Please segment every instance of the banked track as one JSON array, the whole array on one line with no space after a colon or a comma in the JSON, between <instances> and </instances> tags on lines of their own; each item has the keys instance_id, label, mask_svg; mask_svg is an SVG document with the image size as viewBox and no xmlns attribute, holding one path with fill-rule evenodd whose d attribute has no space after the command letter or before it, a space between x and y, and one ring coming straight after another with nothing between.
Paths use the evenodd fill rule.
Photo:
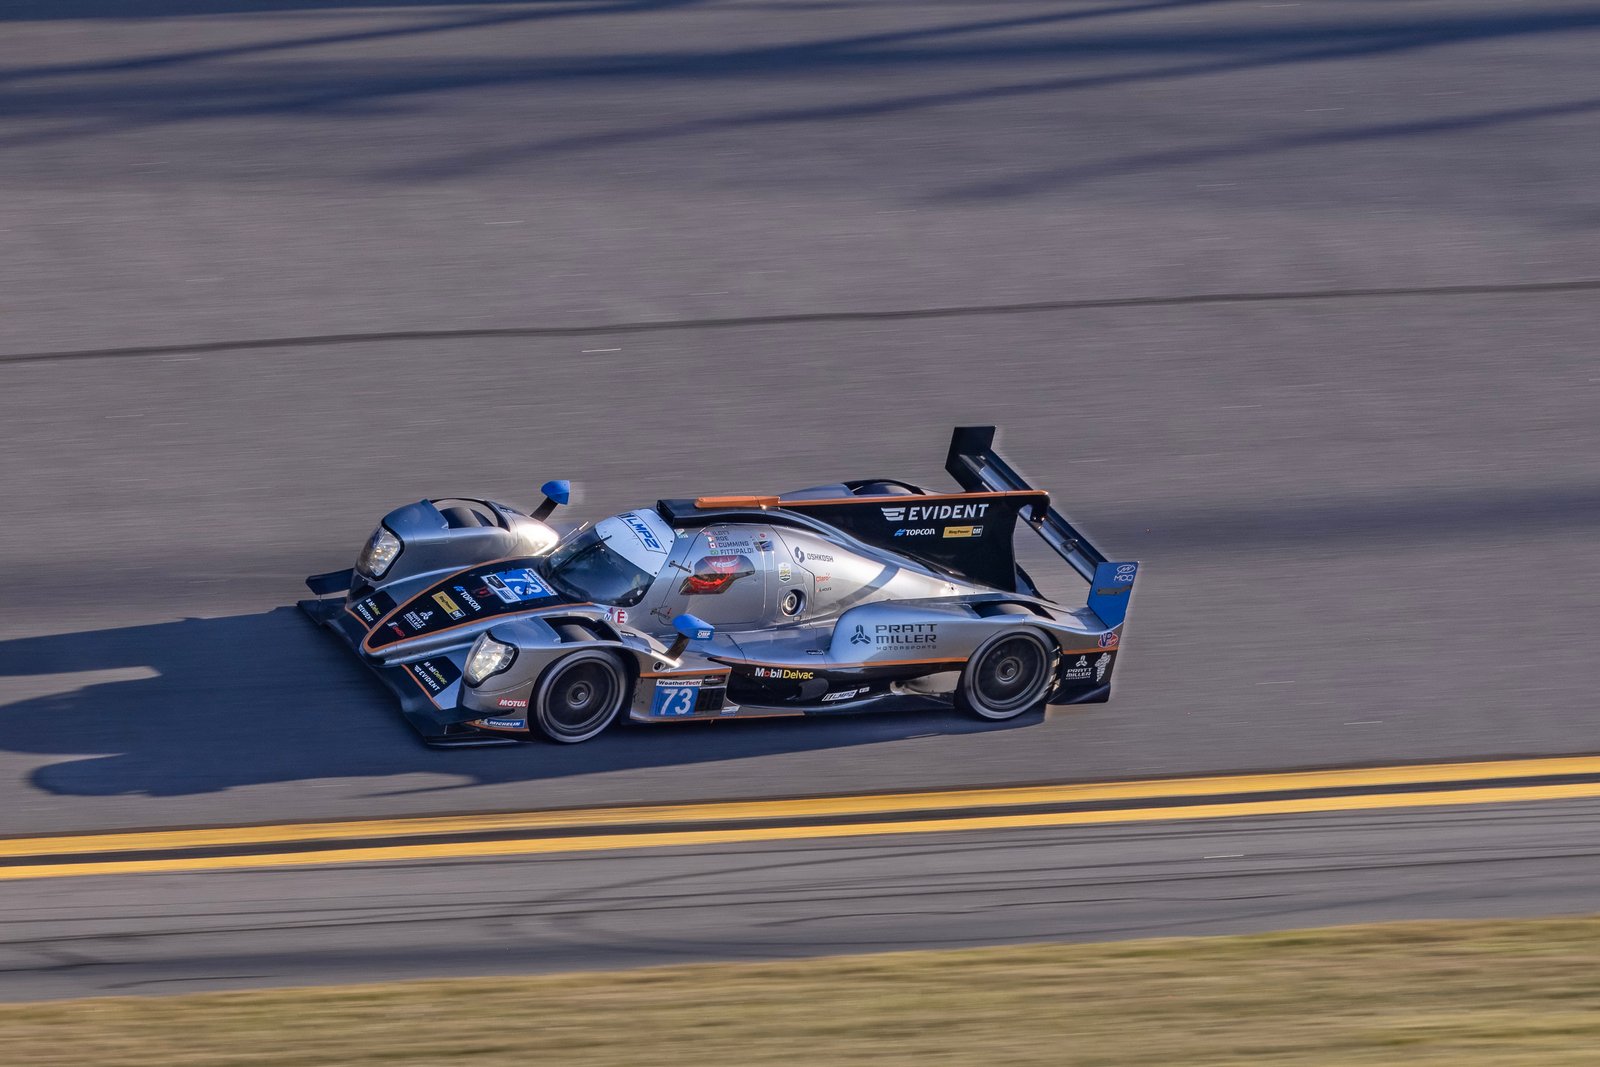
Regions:
<instances>
[{"instance_id":1,"label":"banked track","mask_svg":"<svg viewBox=\"0 0 1600 1067\"><path fill-rule=\"evenodd\" d=\"M1600 291L1600 278L1548 282L1205 293L1117 297L893 309L819 311L721 317L669 319L566 325L534 325L356 332L1 354L0 363L23 363L158 356L195 355L283 348L313 348L368 344L513 338L552 338L668 331L985 317L1035 313L1241 304L1267 304L1304 301L1337 301L1394 298L1433 298L1564 294Z\"/></svg>"},{"instance_id":2,"label":"banked track","mask_svg":"<svg viewBox=\"0 0 1600 1067\"><path fill-rule=\"evenodd\" d=\"M934 792L497 813L0 839L0 880L406 861L451 861L515 856L691 846L712 846L896 835L1041 828L1600 798L1600 756L1083 784L1047 785Z\"/></svg>"}]
</instances>

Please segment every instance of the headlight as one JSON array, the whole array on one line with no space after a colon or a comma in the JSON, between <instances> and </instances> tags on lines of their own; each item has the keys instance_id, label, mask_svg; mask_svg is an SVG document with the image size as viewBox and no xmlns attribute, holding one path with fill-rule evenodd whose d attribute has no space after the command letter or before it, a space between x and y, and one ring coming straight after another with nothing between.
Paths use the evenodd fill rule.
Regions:
<instances>
[{"instance_id":1,"label":"headlight","mask_svg":"<svg viewBox=\"0 0 1600 1067\"><path fill-rule=\"evenodd\" d=\"M467 658L464 674L467 685L475 687L488 678L509 668L516 657L516 649L511 645L499 642L485 633L478 638Z\"/></svg>"},{"instance_id":2,"label":"headlight","mask_svg":"<svg viewBox=\"0 0 1600 1067\"><path fill-rule=\"evenodd\" d=\"M385 527L380 525L374 532L360 554L355 568L364 576L373 579L381 579L401 552L403 545L399 538Z\"/></svg>"}]
</instances>

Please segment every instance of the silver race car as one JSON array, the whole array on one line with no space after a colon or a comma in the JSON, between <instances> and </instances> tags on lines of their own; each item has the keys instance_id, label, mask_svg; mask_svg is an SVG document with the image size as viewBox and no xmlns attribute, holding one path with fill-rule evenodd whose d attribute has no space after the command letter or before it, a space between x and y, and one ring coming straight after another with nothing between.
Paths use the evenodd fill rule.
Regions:
<instances>
[{"instance_id":1,"label":"silver race car","mask_svg":"<svg viewBox=\"0 0 1600 1067\"><path fill-rule=\"evenodd\" d=\"M405 716L431 745L494 744L541 737L564 743L586 742L623 715L640 722L663 722L954 706L988 720L1007 720L1042 705L1106 701L1138 564L1108 561L994 450L994 427L956 428L945 465L962 491L938 492L888 478L841 482L774 496L713 496L668 501L561 532L547 520L570 496L567 482L546 482L543 503L530 513L492 500L424 499L385 516L351 569L306 579L316 598L299 604L310 617L339 635L398 697ZM1016 561L1012 537L1019 517L1089 584L1086 605L1070 609L1046 599Z\"/></svg>"}]
</instances>

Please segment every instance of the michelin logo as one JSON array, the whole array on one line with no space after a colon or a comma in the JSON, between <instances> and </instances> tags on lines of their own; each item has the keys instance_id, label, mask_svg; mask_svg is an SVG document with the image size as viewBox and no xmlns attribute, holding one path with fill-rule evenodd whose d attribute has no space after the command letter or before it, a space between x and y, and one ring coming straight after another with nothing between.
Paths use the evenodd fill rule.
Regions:
<instances>
[{"instance_id":1,"label":"michelin logo","mask_svg":"<svg viewBox=\"0 0 1600 1067\"><path fill-rule=\"evenodd\" d=\"M886 520L892 522L918 522L957 519L975 519L984 517L988 506L987 502L972 504L916 505L905 507L881 507L880 511Z\"/></svg>"}]
</instances>

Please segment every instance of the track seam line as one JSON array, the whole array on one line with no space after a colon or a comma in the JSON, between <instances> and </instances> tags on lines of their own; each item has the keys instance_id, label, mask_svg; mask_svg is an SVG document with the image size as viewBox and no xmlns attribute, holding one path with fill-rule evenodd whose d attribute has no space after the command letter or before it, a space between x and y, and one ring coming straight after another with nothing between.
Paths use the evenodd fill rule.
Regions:
<instances>
[{"instance_id":1,"label":"track seam line","mask_svg":"<svg viewBox=\"0 0 1600 1067\"><path fill-rule=\"evenodd\" d=\"M1600 278L1534 283L1203 293L1168 296L1145 296L878 310L805 312L716 318L647 320L565 326L520 326L344 333L59 351L0 354L0 363L10 364L112 358L207 354L277 348L332 347L346 345L475 339L565 337L603 334L688 331L749 327L997 316L1032 313L1212 305L1485 295L1510 296L1600 291Z\"/></svg>"}]
</instances>

